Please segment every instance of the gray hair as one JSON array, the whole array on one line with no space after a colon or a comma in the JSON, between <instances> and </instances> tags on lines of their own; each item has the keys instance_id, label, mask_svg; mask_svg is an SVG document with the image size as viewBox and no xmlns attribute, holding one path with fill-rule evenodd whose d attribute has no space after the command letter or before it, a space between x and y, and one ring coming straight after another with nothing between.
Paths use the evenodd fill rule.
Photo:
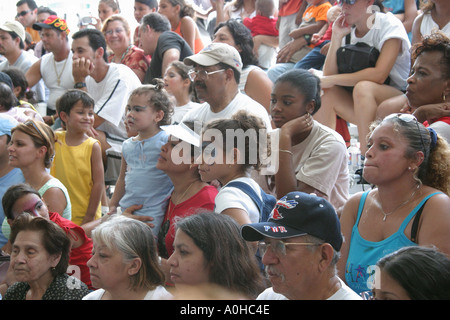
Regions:
<instances>
[{"instance_id":1,"label":"gray hair","mask_svg":"<svg viewBox=\"0 0 450 320\"><path fill-rule=\"evenodd\" d=\"M149 226L138 220L119 215L114 215L94 229L92 233L92 239L94 243L100 243L106 246L108 249L120 251L123 255L125 263L139 257L142 261L142 265L138 273L132 276L130 280L132 289L143 288L153 288L164 283L164 275L159 266L156 247L156 242L153 234Z\"/></svg>"}]
</instances>

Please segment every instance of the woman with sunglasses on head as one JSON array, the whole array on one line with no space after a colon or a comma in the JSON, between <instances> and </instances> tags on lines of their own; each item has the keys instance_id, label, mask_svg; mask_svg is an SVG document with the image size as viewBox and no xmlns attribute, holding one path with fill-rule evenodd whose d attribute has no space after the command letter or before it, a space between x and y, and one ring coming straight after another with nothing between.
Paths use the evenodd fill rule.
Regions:
<instances>
[{"instance_id":1,"label":"woman with sunglasses on head","mask_svg":"<svg viewBox=\"0 0 450 320\"><path fill-rule=\"evenodd\" d=\"M333 24L332 35L328 52L323 68L323 75L321 79L321 85L324 91L322 98L322 106L314 118L321 123L335 130L337 116L356 125L358 130L362 154L366 151L366 137L369 131L370 123L375 120L376 111L379 104L389 98L400 95L405 88L410 66L410 42L403 24L391 13L383 13L383 7L380 0L339 0L343 11ZM361 42L375 48L379 51L379 56L374 67L370 67L351 73L339 73L339 65L337 55L340 48L344 46L348 35L350 35L350 44Z\"/></svg>"},{"instance_id":2,"label":"woman with sunglasses on head","mask_svg":"<svg viewBox=\"0 0 450 320\"><path fill-rule=\"evenodd\" d=\"M371 290L376 263L382 256L406 246L424 246L433 245L446 254L450 254L450 213L448 209L450 205L450 148L446 141L432 129L428 129L418 122L414 116L409 114L393 114L381 121L372 125L368 143L363 174L364 179L375 186L372 190L352 196L344 207L341 219L342 232L345 239L341 252L342 256L338 264L340 275L354 291L359 292Z\"/></svg>"},{"instance_id":3,"label":"woman with sunglasses on head","mask_svg":"<svg viewBox=\"0 0 450 320\"><path fill-rule=\"evenodd\" d=\"M9 165L16 168L20 168L27 183L41 195L50 212L56 212L66 219L71 220L71 204L69 195L67 189L60 181L49 174L49 168L51 167L54 154L55 135L51 128L44 123L39 121L30 120L19 124L11 130L11 141L8 148L9 158ZM5 218L3 222L2 228L4 235L9 234L10 229Z\"/></svg>"},{"instance_id":4,"label":"woman with sunglasses on head","mask_svg":"<svg viewBox=\"0 0 450 320\"><path fill-rule=\"evenodd\" d=\"M54 155L54 146L56 139L53 131L49 126L42 122L31 120L19 124L11 130L11 142L8 148L9 156L9 164L22 170L26 182L39 192L51 212L56 212L67 219L71 220L71 205L69 196L66 188L59 180L51 176L47 170L51 167Z\"/></svg>"},{"instance_id":5,"label":"woman with sunglasses on head","mask_svg":"<svg viewBox=\"0 0 450 320\"><path fill-rule=\"evenodd\" d=\"M124 64L134 71L142 83L150 63L150 57L144 54L143 50L131 43L131 32L129 24L124 17L117 15L112 15L103 22L102 33L104 34L108 47L113 51L108 57L108 61L113 63Z\"/></svg>"}]
</instances>

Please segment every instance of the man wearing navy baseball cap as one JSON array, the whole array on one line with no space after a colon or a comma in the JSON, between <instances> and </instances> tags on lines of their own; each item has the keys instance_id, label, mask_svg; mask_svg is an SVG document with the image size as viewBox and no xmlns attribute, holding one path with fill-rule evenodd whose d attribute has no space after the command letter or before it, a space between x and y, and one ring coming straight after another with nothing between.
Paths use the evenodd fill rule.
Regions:
<instances>
[{"instance_id":1,"label":"man wearing navy baseball cap","mask_svg":"<svg viewBox=\"0 0 450 320\"><path fill-rule=\"evenodd\" d=\"M301 192L291 192L278 201L267 222L243 225L241 229L241 236L248 241L259 241L259 248L262 255L262 262L266 267L266 273L273 286L259 295L258 300L275 300L279 299L300 300L361 300L360 296L353 291L337 276L336 263L340 256L339 252L343 241L339 219L332 205L326 200L315 195Z\"/></svg>"}]
</instances>

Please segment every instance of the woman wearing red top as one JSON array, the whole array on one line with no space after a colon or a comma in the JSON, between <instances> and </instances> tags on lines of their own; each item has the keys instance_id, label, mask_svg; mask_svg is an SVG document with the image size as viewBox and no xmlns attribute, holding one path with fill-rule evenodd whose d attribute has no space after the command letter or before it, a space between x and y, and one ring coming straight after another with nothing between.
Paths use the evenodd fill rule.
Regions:
<instances>
[{"instance_id":1,"label":"woman wearing red top","mask_svg":"<svg viewBox=\"0 0 450 320\"><path fill-rule=\"evenodd\" d=\"M49 212L46 205L37 191L27 184L18 184L9 188L2 199L2 203L7 221L11 225L15 219L25 211L33 216L39 216L50 220L54 222L63 229L68 236L71 242L71 247L69 265L67 273L76 277L86 284L92 290L89 270L86 263L90 259L93 247L92 240L86 236L85 232L82 228L71 221L64 218L57 213ZM6 282L10 285L15 282L13 279L8 278Z\"/></svg>"},{"instance_id":2,"label":"woman wearing red top","mask_svg":"<svg viewBox=\"0 0 450 320\"><path fill-rule=\"evenodd\" d=\"M198 165L194 164L194 146L188 142L190 137L194 136L193 126L190 127L183 123L181 124L162 127L170 135L167 143L161 149L160 155L156 167L166 173L170 178L174 186L166 211L166 214L158 238L158 246L159 254L162 259L162 266L166 276L169 274L169 267L166 260L174 251L173 244L175 233L175 221L182 217L189 216L204 211L213 211L215 200L218 190L213 186L201 181L198 171ZM185 154L190 150L190 155ZM178 129L182 129L179 131L174 131Z\"/></svg>"}]
</instances>

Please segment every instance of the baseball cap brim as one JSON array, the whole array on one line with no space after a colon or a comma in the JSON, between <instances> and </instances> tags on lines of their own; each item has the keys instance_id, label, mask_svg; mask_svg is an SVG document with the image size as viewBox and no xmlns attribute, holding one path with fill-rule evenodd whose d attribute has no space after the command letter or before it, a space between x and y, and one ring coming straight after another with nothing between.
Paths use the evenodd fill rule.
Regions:
<instances>
[{"instance_id":1,"label":"baseball cap brim","mask_svg":"<svg viewBox=\"0 0 450 320\"><path fill-rule=\"evenodd\" d=\"M160 126L162 130L163 129L166 133L175 137L179 139L187 142L194 146L199 147L200 145L200 137L197 133L193 131L183 123L178 123L180 124Z\"/></svg>"},{"instance_id":2,"label":"baseball cap brim","mask_svg":"<svg viewBox=\"0 0 450 320\"><path fill-rule=\"evenodd\" d=\"M51 25L43 23L34 23L32 26L33 29L39 31L43 29L52 29L50 28L57 29L55 28Z\"/></svg>"},{"instance_id":3,"label":"baseball cap brim","mask_svg":"<svg viewBox=\"0 0 450 320\"><path fill-rule=\"evenodd\" d=\"M191 65L197 64L203 66L211 66L216 65L221 62L220 61L200 52L200 53L197 54L192 56L186 57L183 61L186 65L193 66Z\"/></svg>"},{"instance_id":4,"label":"baseball cap brim","mask_svg":"<svg viewBox=\"0 0 450 320\"><path fill-rule=\"evenodd\" d=\"M278 239L291 238L305 235L308 234L298 229L287 226L283 226L277 223L271 222L261 222L259 223L242 225L241 230L241 235L244 240L249 241L258 241L262 240L266 237Z\"/></svg>"}]
</instances>

